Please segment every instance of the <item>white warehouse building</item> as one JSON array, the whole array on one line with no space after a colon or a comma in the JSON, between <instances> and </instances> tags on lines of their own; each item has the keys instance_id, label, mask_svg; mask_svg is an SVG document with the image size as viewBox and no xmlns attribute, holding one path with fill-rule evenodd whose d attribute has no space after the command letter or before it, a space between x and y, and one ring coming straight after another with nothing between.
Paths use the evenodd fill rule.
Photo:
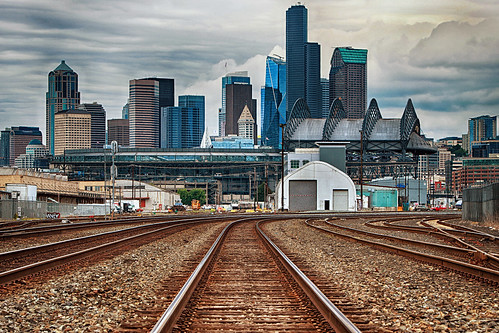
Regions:
<instances>
[{"instance_id":1,"label":"white warehouse building","mask_svg":"<svg viewBox=\"0 0 499 333\"><path fill-rule=\"evenodd\" d=\"M325 162L319 161L312 161L301 167L284 177L284 209L291 211L308 211L319 210L342 211L356 211L356 191L354 183L348 175L337 168ZM276 189L276 205L277 209L281 209L282 198L281 196L282 185L280 181Z\"/></svg>"}]
</instances>

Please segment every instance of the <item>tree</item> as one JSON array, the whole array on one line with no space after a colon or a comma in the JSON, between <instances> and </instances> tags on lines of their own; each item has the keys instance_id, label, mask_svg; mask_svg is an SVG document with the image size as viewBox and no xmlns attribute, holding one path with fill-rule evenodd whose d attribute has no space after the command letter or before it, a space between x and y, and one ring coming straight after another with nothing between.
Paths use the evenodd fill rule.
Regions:
<instances>
[{"instance_id":1,"label":"tree","mask_svg":"<svg viewBox=\"0 0 499 333\"><path fill-rule=\"evenodd\" d=\"M457 157L463 157L467 156L467 152L458 144L458 145L453 146L449 148L450 152L453 154Z\"/></svg>"},{"instance_id":2,"label":"tree","mask_svg":"<svg viewBox=\"0 0 499 333\"><path fill-rule=\"evenodd\" d=\"M181 200L184 205L191 205L192 200L197 199L195 200L199 200L200 204L200 205L204 205L206 202L206 195L204 190L200 189L194 189L190 190L184 189L180 189L179 188L178 193L180 196Z\"/></svg>"},{"instance_id":3,"label":"tree","mask_svg":"<svg viewBox=\"0 0 499 333\"><path fill-rule=\"evenodd\" d=\"M258 186L257 191L257 196L256 201L261 202L261 201L265 201L265 190L266 184L264 183L262 183ZM273 192L267 187L267 195Z\"/></svg>"}]
</instances>

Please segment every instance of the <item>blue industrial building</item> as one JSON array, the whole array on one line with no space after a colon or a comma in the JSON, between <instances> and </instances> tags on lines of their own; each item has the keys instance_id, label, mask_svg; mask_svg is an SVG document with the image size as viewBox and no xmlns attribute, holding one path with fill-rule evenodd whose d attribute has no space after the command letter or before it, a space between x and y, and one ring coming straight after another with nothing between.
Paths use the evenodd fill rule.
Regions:
<instances>
[{"instance_id":1,"label":"blue industrial building","mask_svg":"<svg viewBox=\"0 0 499 333\"><path fill-rule=\"evenodd\" d=\"M279 148L281 144L281 134L279 124L286 124L286 62L281 58L269 56L266 59L266 74L265 85L261 90L261 122L262 126L261 137L261 144L264 146L270 146L275 148Z\"/></svg>"},{"instance_id":2,"label":"blue industrial building","mask_svg":"<svg viewBox=\"0 0 499 333\"><path fill-rule=\"evenodd\" d=\"M161 148L191 148L200 146L205 126L205 96L185 95L179 97L179 102L177 107L170 107L162 108L161 117Z\"/></svg>"}]
</instances>

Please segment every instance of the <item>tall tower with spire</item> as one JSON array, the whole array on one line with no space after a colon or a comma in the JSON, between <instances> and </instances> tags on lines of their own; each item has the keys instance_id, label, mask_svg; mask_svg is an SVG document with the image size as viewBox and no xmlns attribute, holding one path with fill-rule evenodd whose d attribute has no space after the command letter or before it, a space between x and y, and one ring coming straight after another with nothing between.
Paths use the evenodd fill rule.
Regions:
<instances>
[{"instance_id":1,"label":"tall tower with spire","mask_svg":"<svg viewBox=\"0 0 499 333\"><path fill-rule=\"evenodd\" d=\"M75 72L62 60L59 66L48 74L48 90L46 94L46 142L47 148L50 154L54 154L55 131L54 124L55 114L61 111L77 108L80 103L80 93L78 90L78 74Z\"/></svg>"}]
</instances>

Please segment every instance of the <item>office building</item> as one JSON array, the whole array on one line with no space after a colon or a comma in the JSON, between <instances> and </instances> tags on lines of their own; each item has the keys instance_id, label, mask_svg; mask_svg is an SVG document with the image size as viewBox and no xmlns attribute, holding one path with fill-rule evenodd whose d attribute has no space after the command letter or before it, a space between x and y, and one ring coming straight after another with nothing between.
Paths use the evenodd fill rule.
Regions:
<instances>
[{"instance_id":1,"label":"office building","mask_svg":"<svg viewBox=\"0 0 499 333\"><path fill-rule=\"evenodd\" d=\"M7 128L1 132L1 143L0 143L2 159L1 160L1 165L6 166L15 166L15 159L22 154L26 153L26 147L31 141L35 139L41 141L42 139L42 134L38 127L17 126L15 127Z\"/></svg>"},{"instance_id":2,"label":"office building","mask_svg":"<svg viewBox=\"0 0 499 333\"><path fill-rule=\"evenodd\" d=\"M49 166L46 147L37 139L32 139L26 147L25 153L18 156L15 160L15 166L19 168L30 169L37 168L35 169L44 168L48 168Z\"/></svg>"},{"instance_id":3,"label":"office building","mask_svg":"<svg viewBox=\"0 0 499 333\"><path fill-rule=\"evenodd\" d=\"M255 128L255 121L251 114L247 105L245 105L245 106L238 121L238 132L241 137L254 140Z\"/></svg>"},{"instance_id":4,"label":"office building","mask_svg":"<svg viewBox=\"0 0 499 333\"><path fill-rule=\"evenodd\" d=\"M319 118L322 116L321 103L320 80L320 44L308 42L308 12L304 5L299 4L290 7L286 13L286 86L287 119L288 118L295 103L300 98L304 99L309 107L314 118Z\"/></svg>"},{"instance_id":5,"label":"office building","mask_svg":"<svg viewBox=\"0 0 499 333\"><path fill-rule=\"evenodd\" d=\"M327 118L329 114L329 80L325 78L321 78L320 80L321 90L322 100L321 98L322 108L322 117L320 118Z\"/></svg>"},{"instance_id":6,"label":"office building","mask_svg":"<svg viewBox=\"0 0 499 333\"><path fill-rule=\"evenodd\" d=\"M279 148L281 144L281 134L279 125L286 123L286 63L282 58L278 57L267 56L266 61L266 72L265 85L261 90L261 144L265 146L270 146L275 148Z\"/></svg>"},{"instance_id":7,"label":"office building","mask_svg":"<svg viewBox=\"0 0 499 333\"><path fill-rule=\"evenodd\" d=\"M79 109L70 109L68 110L59 111L55 116L54 123L54 132L56 140L54 146L54 155L61 155L65 153L65 150L76 149L86 149L91 148L91 114L85 110Z\"/></svg>"},{"instance_id":8,"label":"office building","mask_svg":"<svg viewBox=\"0 0 499 333\"><path fill-rule=\"evenodd\" d=\"M238 130L238 121L246 105L247 105L256 125L256 100L252 98L252 84L242 84L236 83L234 84L228 84L225 86L226 92L226 122L225 131L226 135L239 135ZM257 126L255 125L254 143L256 144L257 134Z\"/></svg>"},{"instance_id":9,"label":"office building","mask_svg":"<svg viewBox=\"0 0 499 333\"><path fill-rule=\"evenodd\" d=\"M470 146L471 146L476 142L480 142L485 140L489 140L496 139L497 133L497 116L482 115L484 116L474 117L476 118L470 118L468 122L468 131Z\"/></svg>"},{"instance_id":10,"label":"office building","mask_svg":"<svg viewBox=\"0 0 499 333\"><path fill-rule=\"evenodd\" d=\"M305 63L306 67L305 76L305 99L310 110L313 118L322 118L322 98L320 78L321 74L320 65L320 44L309 42L305 44Z\"/></svg>"},{"instance_id":11,"label":"office building","mask_svg":"<svg viewBox=\"0 0 499 333\"><path fill-rule=\"evenodd\" d=\"M112 141L116 141L119 146L129 147L129 119L110 119L107 121L108 127L108 143L109 145Z\"/></svg>"},{"instance_id":12,"label":"office building","mask_svg":"<svg viewBox=\"0 0 499 333\"><path fill-rule=\"evenodd\" d=\"M81 104L78 108L86 111L90 113L91 117L91 148L102 148L106 143L106 112L102 105L96 102L91 103L87 103Z\"/></svg>"},{"instance_id":13,"label":"office building","mask_svg":"<svg viewBox=\"0 0 499 333\"><path fill-rule=\"evenodd\" d=\"M80 104L80 94L78 90L78 74L75 72L62 60L60 65L48 74L48 90L46 94L46 142L49 153L54 155L54 144L55 140L54 135L54 118L56 113L60 111L75 108Z\"/></svg>"},{"instance_id":14,"label":"office building","mask_svg":"<svg viewBox=\"0 0 499 333\"><path fill-rule=\"evenodd\" d=\"M329 100L330 106L336 98L341 99L344 108L347 114L347 119L360 119L364 118L367 107L367 49L356 49L349 47L339 47L334 50L331 60L331 64L329 76L330 91Z\"/></svg>"},{"instance_id":15,"label":"office building","mask_svg":"<svg viewBox=\"0 0 499 333\"><path fill-rule=\"evenodd\" d=\"M247 71L239 71L237 72L229 73L222 78L222 107L219 111L219 136L223 136L227 135L226 130L226 84L250 84L250 78Z\"/></svg>"},{"instance_id":16,"label":"office building","mask_svg":"<svg viewBox=\"0 0 499 333\"><path fill-rule=\"evenodd\" d=\"M199 147L202 141L205 125L205 96L184 95L179 97L179 106L162 108L161 123L162 132L161 135L161 148L188 148Z\"/></svg>"},{"instance_id":17,"label":"office building","mask_svg":"<svg viewBox=\"0 0 499 333\"><path fill-rule=\"evenodd\" d=\"M129 99L128 99L126 104L122 107L122 119L129 119Z\"/></svg>"},{"instance_id":18,"label":"office building","mask_svg":"<svg viewBox=\"0 0 499 333\"><path fill-rule=\"evenodd\" d=\"M160 146L160 108L174 106L174 80L165 78L146 78L142 79L130 80L129 112L130 146L139 148L144 147L152 148Z\"/></svg>"}]
</instances>

